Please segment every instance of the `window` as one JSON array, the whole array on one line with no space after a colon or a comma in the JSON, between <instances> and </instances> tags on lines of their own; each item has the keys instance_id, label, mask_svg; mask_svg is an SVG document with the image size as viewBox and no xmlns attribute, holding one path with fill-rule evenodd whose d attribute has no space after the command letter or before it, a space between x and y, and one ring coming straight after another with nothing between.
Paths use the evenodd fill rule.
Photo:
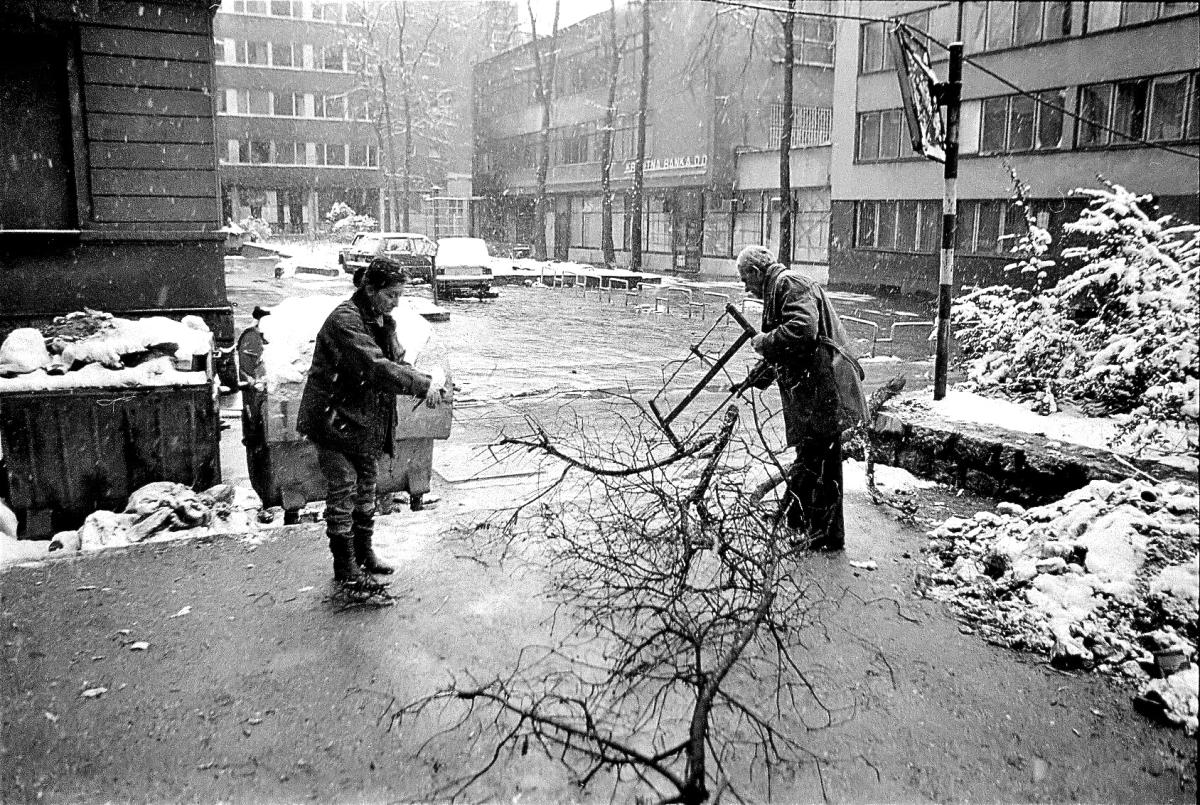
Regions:
<instances>
[{"instance_id":1,"label":"window","mask_svg":"<svg viewBox=\"0 0 1200 805\"><path fill-rule=\"evenodd\" d=\"M244 7L245 14L254 14L265 15L267 12L267 0L245 0Z\"/></svg>"},{"instance_id":2,"label":"window","mask_svg":"<svg viewBox=\"0 0 1200 805\"><path fill-rule=\"evenodd\" d=\"M1005 139L1007 127L1008 97L988 98L983 102L981 130L980 153L990 153L1001 152L1005 150Z\"/></svg>"},{"instance_id":3,"label":"window","mask_svg":"<svg viewBox=\"0 0 1200 805\"><path fill-rule=\"evenodd\" d=\"M343 95L329 95L323 96L323 113L317 116L335 119L344 119L346 108L346 97Z\"/></svg>"},{"instance_id":4,"label":"window","mask_svg":"<svg viewBox=\"0 0 1200 805\"><path fill-rule=\"evenodd\" d=\"M292 43L271 43L271 54L272 64L277 67L291 67L296 66L296 61L295 45Z\"/></svg>"},{"instance_id":5,"label":"window","mask_svg":"<svg viewBox=\"0 0 1200 805\"><path fill-rule=\"evenodd\" d=\"M312 4L311 11L313 19L334 22L339 21L341 4L335 0L315 0Z\"/></svg>"},{"instance_id":6,"label":"window","mask_svg":"<svg viewBox=\"0 0 1200 805\"><path fill-rule=\"evenodd\" d=\"M645 247L647 251L665 253L672 253L672 217L669 211L667 202L664 197L653 197L647 199L644 226Z\"/></svg>"},{"instance_id":7,"label":"window","mask_svg":"<svg viewBox=\"0 0 1200 805\"><path fill-rule=\"evenodd\" d=\"M304 160L304 144L293 141L276 141L274 145L275 147L275 157L274 161L278 164L290 165L303 164Z\"/></svg>"},{"instance_id":8,"label":"window","mask_svg":"<svg viewBox=\"0 0 1200 805\"><path fill-rule=\"evenodd\" d=\"M265 164L271 162L271 145L270 141L262 140L248 140L248 146L249 162L253 164Z\"/></svg>"},{"instance_id":9,"label":"window","mask_svg":"<svg viewBox=\"0 0 1200 805\"><path fill-rule=\"evenodd\" d=\"M808 19L800 18L797 47L800 62L804 64L833 67L834 37L834 27L832 21L821 19Z\"/></svg>"},{"instance_id":10,"label":"window","mask_svg":"<svg viewBox=\"0 0 1200 805\"><path fill-rule=\"evenodd\" d=\"M1121 9L1122 3L1116 0L1092 0L1088 4L1087 29L1091 32L1113 28L1120 24Z\"/></svg>"},{"instance_id":11,"label":"window","mask_svg":"<svg viewBox=\"0 0 1200 805\"><path fill-rule=\"evenodd\" d=\"M975 202L978 206L976 217L977 221L976 237L973 251L977 253L998 253L1004 251L1000 238L1004 215L1005 203L1000 201L989 201L985 202Z\"/></svg>"},{"instance_id":12,"label":"window","mask_svg":"<svg viewBox=\"0 0 1200 805\"><path fill-rule=\"evenodd\" d=\"M930 253L939 252L942 234L942 223L941 202L933 201L921 201L918 208L919 212L919 231L916 251Z\"/></svg>"},{"instance_id":13,"label":"window","mask_svg":"<svg viewBox=\"0 0 1200 805\"><path fill-rule=\"evenodd\" d=\"M1125 144L1143 139L1165 141L1196 138L1185 127L1185 115L1195 115L1186 108L1196 106L1196 73L1186 74L1184 73L1080 87L1079 114L1083 119L1078 123L1077 144L1081 147L1110 144ZM1116 133L1105 131L1102 126L1113 129ZM1189 120L1187 126L1195 125Z\"/></svg>"},{"instance_id":14,"label":"window","mask_svg":"<svg viewBox=\"0 0 1200 805\"><path fill-rule=\"evenodd\" d=\"M321 49L321 69L328 71L343 71L345 68L345 50L344 46L338 45L332 46L323 46Z\"/></svg>"},{"instance_id":15,"label":"window","mask_svg":"<svg viewBox=\"0 0 1200 805\"><path fill-rule=\"evenodd\" d=\"M1109 133L1100 127L1108 125L1108 120L1112 89L1112 85L1094 85L1080 88L1079 114L1080 118L1079 125L1078 145L1083 146L1104 144L1108 142Z\"/></svg>"},{"instance_id":16,"label":"window","mask_svg":"<svg viewBox=\"0 0 1200 805\"><path fill-rule=\"evenodd\" d=\"M1010 98L1008 121L1008 134L1007 151L1022 151L1031 150L1034 145L1035 122L1038 104L1034 98L1022 95L1017 95Z\"/></svg>"},{"instance_id":17,"label":"window","mask_svg":"<svg viewBox=\"0 0 1200 805\"><path fill-rule=\"evenodd\" d=\"M1064 146L1062 109L1066 102L1066 89L1039 92L1036 98L1020 95L983 99L978 152L982 154L1027 151L1038 149L1056 149Z\"/></svg>"},{"instance_id":18,"label":"window","mask_svg":"<svg viewBox=\"0 0 1200 805\"><path fill-rule=\"evenodd\" d=\"M265 42L251 41L239 41L237 44L238 62L243 64L262 65L268 65L268 44Z\"/></svg>"},{"instance_id":19,"label":"window","mask_svg":"<svg viewBox=\"0 0 1200 805\"><path fill-rule=\"evenodd\" d=\"M982 52L985 48L985 37L987 26L987 4L981 0L968 0L962 7L964 52L968 54Z\"/></svg>"},{"instance_id":20,"label":"window","mask_svg":"<svg viewBox=\"0 0 1200 805\"><path fill-rule=\"evenodd\" d=\"M296 93L284 92L282 93L273 93L273 99L274 115L279 116L293 117L297 115L296 100Z\"/></svg>"},{"instance_id":21,"label":"window","mask_svg":"<svg viewBox=\"0 0 1200 805\"><path fill-rule=\"evenodd\" d=\"M1123 2L1121 8L1120 25L1132 25L1151 20L1155 18L1157 9L1157 3L1151 2Z\"/></svg>"},{"instance_id":22,"label":"window","mask_svg":"<svg viewBox=\"0 0 1200 805\"><path fill-rule=\"evenodd\" d=\"M270 12L272 16L289 17L299 16L297 7L299 4L294 0L271 0L270 5Z\"/></svg>"},{"instance_id":23,"label":"window","mask_svg":"<svg viewBox=\"0 0 1200 805\"><path fill-rule=\"evenodd\" d=\"M832 108L798 106L793 108L793 121L791 145L795 146L828 144L831 140ZM768 135L769 143L773 146L779 143L783 127L783 103L772 103L770 111L770 119Z\"/></svg>"},{"instance_id":24,"label":"window","mask_svg":"<svg viewBox=\"0 0 1200 805\"><path fill-rule=\"evenodd\" d=\"M879 150L879 129L880 117L879 113L864 113L859 115L858 161L868 161L877 159Z\"/></svg>"},{"instance_id":25,"label":"window","mask_svg":"<svg viewBox=\"0 0 1200 805\"><path fill-rule=\"evenodd\" d=\"M226 61L225 40L223 39L214 39L214 46L213 50L215 63L223 63Z\"/></svg>"},{"instance_id":26,"label":"window","mask_svg":"<svg viewBox=\"0 0 1200 805\"><path fill-rule=\"evenodd\" d=\"M918 231L918 202L911 200L903 200L898 203L896 223L895 250L911 252L916 251Z\"/></svg>"},{"instance_id":27,"label":"window","mask_svg":"<svg viewBox=\"0 0 1200 805\"><path fill-rule=\"evenodd\" d=\"M1038 118L1037 126L1036 149L1055 149L1067 146L1065 141L1064 110L1067 104L1067 93L1066 89L1043 91L1039 96L1045 103L1039 105L1037 110Z\"/></svg>"},{"instance_id":28,"label":"window","mask_svg":"<svg viewBox=\"0 0 1200 805\"><path fill-rule=\"evenodd\" d=\"M885 63L885 46L886 40L884 23L878 22L864 24L861 29L860 73L868 73L883 70Z\"/></svg>"},{"instance_id":29,"label":"window","mask_svg":"<svg viewBox=\"0 0 1200 805\"><path fill-rule=\"evenodd\" d=\"M737 251L746 245L763 243L762 218L762 194L757 192L745 193L739 194L734 216L734 250Z\"/></svg>"},{"instance_id":30,"label":"window","mask_svg":"<svg viewBox=\"0 0 1200 805\"><path fill-rule=\"evenodd\" d=\"M1039 41L1042 36L1042 24L1043 4L1038 2L1015 3L1015 16L1013 40L1014 45L1023 45Z\"/></svg>"},{"instance_id":31,"label":"window","mask_svg":"<svg viewBox=\"0 0 1200 805\"><path fill-rule=\"evenodd\" d=\"M228 101L227 94L224 90L217 91L217 114L228 114Z\"/></svg>"},{"instance_id":32,"label":"window","mask_svg":"<svg viewBox=\"0 0 1200 805\"><path fill-rule=\"evenodd\" d=\"M704 199L703 241L702 246L704 256L713 257L730 257L730 241L732 234L733 211L737 202L731 198L722 198L712 193L706 193Z\"/></svg>"},{"instance_id":33,"label":"window","mask_svg":"<svg viewBox=\"0 0 1200 805\"><path fill-rule=\"evenodd\" d=\"M1121 81L1115 85L1111 127L1117 132L1133 139L1142 139L1144 134L1149 90L1149 82L1145 80ZM1125 140L1114 135L1114 141L1119 143Z\"/></svg>"},{"instance_id":34,"label":"window","mask_svg":"<svg viewBox=\"0 0 1200 805\"><path fill-rule=\"evenodd\" d=\"M987 19L986 50L993 50L1007 48L1013 44L1013 31L1015 3L1007 2L988 2Z\"/></svg>"},{"instance_id":35,"label":"window","mask_svg":"<svg viewBox=\"0 0 1200 805\"><path fill-rule=\"evenodd\" d=\"M345 166L347 163L347 149L345 144L331 143L325 146L325 164L332 166Z\"/></svg>"},{"instance_id":36,"label":"window","mask_svg":"<svg viewBox=\"0 0 1200 805\"><path fill-rule=\"evenodd\" d=\"M878 207L877 202L869 201L858 201L857 206L856 234L855 242L856 248L876 248L876 238Z\"/></svg>"},{"instance_id":37,"label":"window","mask_svg":"<svg viewBox=\"0 0 1200 805\"><path fill-rule=\"evenodd\" d=\"M880 130L879 159L897 159L901 154L900 145L901 123L901 110L891 110L880 114Z\"/></svg>"},{"instance_id":38,"label":"window","mask_svg":"<svg viewBox=\"0 0 1200 805\"><path fill-rule=\"evenodd\" d=\"M1083 4L1077 0L1054 0L1045 4L1043 34L1045 40L1052 40L1079 34L1082 29L1082 10Z\"/></svg>"}]
</instances>

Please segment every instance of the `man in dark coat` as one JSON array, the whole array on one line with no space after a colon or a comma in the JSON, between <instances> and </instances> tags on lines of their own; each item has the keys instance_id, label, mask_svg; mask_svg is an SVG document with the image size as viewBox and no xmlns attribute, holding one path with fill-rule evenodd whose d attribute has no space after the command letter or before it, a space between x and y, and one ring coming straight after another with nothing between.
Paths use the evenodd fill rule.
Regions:
<instances>
[{"instance_id":1,"label":"man in dark coat","mask_svg":"<svg viewBox=\"0 0 1200 805\"><path fill-rule=\"evenodd\" d=\"M804 533L801 543L814 550L842 550L844 546L844 523L842 507L842 462L838 406L838 391L833 368L833 348L820 340L832 333L833 323L822 320L833 314L820 286L810 279L779 264L764 246L747 246L737 257L738 272L749 295L763 300L762 330L750 343L763 359L749 374L752 384L765 389L774 379L781 395L787 443L796 449L796 459L789 474L786 508L788 526Z\"/></svg>"},{"instance_id":2,"label":"man in dark coat","mask_svg":"<svg viewBox=\"0 0 1200 805\"><path fill-rule=\"evenodd\" d=\"M344 583L363 582L365 572L387 574L394 570L379 560L372 547L376 491L376 461L382 452L391 453L396 423L396 395L409 395L422 399L431 409L441 403L443 389L431 387L431 378L404 362L391 314L401 296L407 278L402 269L379 259L370 263L356 292L332 311L318 333L300 407L297 429L316 445L319 464L329 486L325 509L326 530L333 559L335 580Z\"/></svg>"}]
</instances>

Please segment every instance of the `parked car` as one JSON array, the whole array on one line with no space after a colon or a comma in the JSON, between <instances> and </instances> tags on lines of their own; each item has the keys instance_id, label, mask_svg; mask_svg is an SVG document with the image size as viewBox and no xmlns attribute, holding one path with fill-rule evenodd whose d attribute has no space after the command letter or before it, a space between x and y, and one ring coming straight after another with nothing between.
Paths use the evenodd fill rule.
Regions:
<instances>
[{"instance_id":1,"label":"parked car","mask_svg":"<svg viewBox=\"0 0 1200 805\"><path fill-rule=\"evenodd\" d=\"M375 258L382 258L405 269L413 279L427 282L432 280L432 269L437 248L433 242L422 234L397 232L368 232L357 234L352 242L339 252L339 262L345 272L353 274L363 271Z\"/></svg>"},{"instance_id":2,"label":"parked car","mask_svg":"<svg viewBox=\"0 0 1200 805\"><path fill-rule=\"evenodd\" d=\"M475 296L481 299L494 298L499 295L491 290L493 278L492 261L486 243L481 238L449 237L437 240L437 254L435 265L436 294L438 299L451 299L464 296Z\"/></svg>"}]
</instances>

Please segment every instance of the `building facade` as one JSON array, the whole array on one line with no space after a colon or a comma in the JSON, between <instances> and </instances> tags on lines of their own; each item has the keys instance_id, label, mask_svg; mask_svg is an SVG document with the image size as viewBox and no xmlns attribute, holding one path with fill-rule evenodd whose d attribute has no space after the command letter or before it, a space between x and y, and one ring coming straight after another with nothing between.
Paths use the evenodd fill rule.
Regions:
<instances>
[{"instance_id":1,"label":"building facade","mask_svg":"<svg viewBox=\"0 0 1200 805\"><path fill-rule=\"evenodd\" d=\"M334 203L345 203L358 213L377 218L386 230L407 227L433 236L469 234L471 197L471 99L468 91L473 62L509 47L517 31L514 5L470 0L386 4L372 0L225 0L215 21L219 156L225 218L261 217L277 232L305 232L326 225L326 216ZM403 66L395 60L403 41L397 31L401 22L408 32ZM387 89L379 79L380 53L389 74ZM406 85L400 75L412 76Z\"/></svg>"},{"instance_id":2,"label":"building facade","mask_svg":"<svg viewBox=\"0 0 1200 805\"><path fill-rule=\"evenodd\" d=\"M662 1L651 4L650 70L644 166L643 266L652 271L733 276L732 258L743 244L774 240L779 201L777 145L782 127L782 36L777 18L770 13L745 8L723 14L712 4ZM606 116L611 38L608 14L599 14L559 32L551 116L546 239L550 258L602 262L601 150ZM542 109L535 97L537 70L532 43L476 65L474 87L476 132L475 191L487 200L478 225L486 237L505 243L532 243ZM641 17L638 3L618 11L616 38L620 54L611 174L614 198L613 235L618 263L629 263L630 193L635 167L636 119L641 61ZM810 147L810 158L827 160L832 119L833 22L811 18L797 21L793 140L798 152ZM792 184L823 222L828 216L827 168L798 172L821 183L811 189ZM793 252L824 261L823 249L808 243L813 227L806 227ZM766 164L774 157L774 184Z\"/></svg>"},{"instance_id":3,"label":"building facade","mask_svg":"<svg viewBox=\"0 0 1200 805\"><path fill-rule=\"evenodd\" d=\"M380 145L347 48L347 4L317 0L226 0L215 18L217 105L217 138L224 218L238 221L250 216L267 221L275 231L287 233L313 231L336 202L345 203L360 213L378 217L381 203Z\"/></svg>"},{"instance_id":4,"label":"building facade","mask_svg":"<svg viewBox=\"0 0 1200 805\"><path fill-rule=\"evenodd\" d=\"M961 112L956 283L966 285L1021 282L1004 270L1012 238L1026 229L1024 213L1012 205L1013 175L1030 187L1031 208L1039 223L1052 229L1077 216L1084 203L1071 191L1099 184L1098 176L1154 197L1161 210L1197 221L1200 108L1197 101L1200 34L1196 2L910 2L850 2L847 13L870 17L898 17L944 44L961 35L965 48ZM938 286L943 167L912 153L884 22L841 25L837 45L834 129L831 163L832 213L830 244L830 281L836 284L934 292ZM947 51L935 44L930 46L934 71L945 80ZM1018 86L1023 93L972 66L971 60Z\"/></svg>"}]
</instances>

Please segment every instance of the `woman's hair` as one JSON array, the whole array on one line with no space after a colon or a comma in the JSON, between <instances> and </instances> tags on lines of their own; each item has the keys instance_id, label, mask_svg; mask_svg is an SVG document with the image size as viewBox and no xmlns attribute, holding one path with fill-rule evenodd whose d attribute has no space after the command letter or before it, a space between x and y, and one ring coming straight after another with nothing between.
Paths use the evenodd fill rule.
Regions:
<instances>
[{"instance_id":1,"label":"woman's hair","mask_svg":"<svg viewBox=\"0 0 1200 805\"><path fill-rule=\"evenodd\" d=\"M395 285L401 285L407 283L409 279L408 273L401 267L380 258L376 258L364 269L356 270L353 283L357 286L368 285L378 290Z\"/></svg>"}]
</instances>

